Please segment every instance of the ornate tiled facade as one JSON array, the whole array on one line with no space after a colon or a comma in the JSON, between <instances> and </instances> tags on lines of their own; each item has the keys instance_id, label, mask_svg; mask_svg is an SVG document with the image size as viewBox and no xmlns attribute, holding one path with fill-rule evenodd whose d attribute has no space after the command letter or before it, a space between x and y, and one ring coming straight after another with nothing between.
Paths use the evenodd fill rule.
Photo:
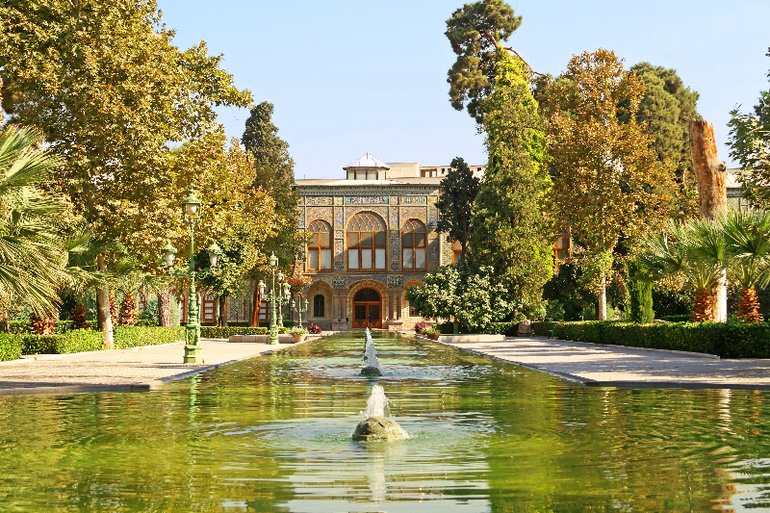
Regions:
<instances>
[{"instance_id":1,"label":"ornate tiled facade","mask_svg":"<svg viewBox=\"0 0 770 513\"><path fill-rule=\"evenodd\" d=\"M420 176L421 165L413 165L411 174L404 166L394 169L367 155L357 162L345 168L347 180L298 180L296 187L301 197L299 217L307 227L316 220L326 221L332 228L332 268L311 269L308 259L303 263L305 274L314 280L304 291L310 306L305 318L327 329L347 329L361 327L362 321L371 326L394 329L411 326L421 318L410 317L406 294L407 287L421 284L425 274L446 263L451 263L451 249L445 239L436 232L437 212L435 204L439 197L440 176ZM384 224L384 266L378 270L350 268L348 258L348 229L352 220L361 213L372 214ZM404 265L402 252L403 228L411 220L417 220L425 231L426 239L420 262L408 268ZM356 253L368 257L370 253Z\"/></svg>"}]
</instances>

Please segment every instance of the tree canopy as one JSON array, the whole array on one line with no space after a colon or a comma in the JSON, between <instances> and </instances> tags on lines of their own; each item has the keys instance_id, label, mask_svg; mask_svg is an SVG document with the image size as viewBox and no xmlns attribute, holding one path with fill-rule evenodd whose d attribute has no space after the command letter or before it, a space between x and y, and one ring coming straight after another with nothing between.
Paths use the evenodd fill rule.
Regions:
<instances>
[{"instance_id":1,"label":"tree canopy","mask_svg":"<svg viewBox=\"0 0 770 513\"><path fill-rule=\"evenodd\" d=\"M758 101L751 112L743 113L737 108L731 111L731 119L728 124L730 128L730 138L727 144L731 147L730 155L739 162L744 171L739 177L743 187L744 194L754 205L764 208L770 207L770 90L760 91ZM770 70L767 75L770 83ZM770 48L767 54L770 58Z\"/></svg>"},{"instance_id":2,"label":"tree canopy","mask_svg":"<svg viewBox=\"0 0 770 513\"><path fill-rule=\"evenodd\" d=\"M209 56L204 42L182 51L173 44L174 33L164 25L154 0L116 0L111 2L51 0L41 3L13 0L0 4L0 18L6 23L0 39L0 74L4 88L3 105L12 122L37 127L44 133L53 153L62 157L55 188L69 196L77 213L85 217L97 239L119 241L136 250L154 254L162 244L168 213L159 207L172 186L172 146L201 137L211 129L217 117L213 107L223 105L248 106L251 93L234 88L231 75L220 68L221 56Z\"/></svg>"},{"instance_id":3,"label":"tree canopy","mask_svg":"<svg viewBox=\"0 0 770 513\"><path fill-rule=\"evenodd\" d=\"M449 72L447 81L450 85L450 102L456 110L468 109L469 114L481 124L484 116L483 102L493 89L497 72L496 65L499 47L521 25L521 17L515 15L513 9L502 0L482 0L467 4L455 11L447 21L447 29L445 33L457 58Z\"/></svg>"},{"instance_id":4,"label":"tree canopy","mask_svg":"<svg viewBox=\"0 0 770 513\"><path fill-rule=\"evenodd\" d=\"M635 73L645 84L644 94L640 103L636 116L637 121L647 125L647 130L654 138L652 145L659 160L666 165L673 165L678 188L677 203L678 217L682 218L695 216L698 212L697 184L692 167L689 138L689 120L700 118L697 108L698 93L685 86L675 70L642 62L631 67L631 71Z\"/></svg>"},{"instance_id":5,"label":"tree canopy","mask_svg":"<svg viewBox=\"0 0 770 513\"><path fill-rule=\"evenodd\" d=\"M273 199L275 214L275 230L266 243L266 252L274 252L282 263L289 264L293 263L301 246L302 238L297 228L297 216L298 195L294 186L294 163L288 151L289 144L278 136L278 127L272 122L273 106L270 102L262 102L251 108L250 115L245 124L245 129L241 140L251 157L255 171L254 178L255 188L261 189Z\"/></svg>"},{"instance_id":6,"label":"tree canopy","mask_svg":"<svg viewBox=\"0 0 770 513\"><path fill-rule=\"evenodd\" d=\"M554 185L554 201L561 226L570 228L575 239L587 248L587 261L595 272L600 319L606 318L606 282L613 259L613 251L621 237L631 238L664 222L670 214L674 173L657 159L652 147L653 138L636 119L644 93L644 84L638 76L624 70L622 62L610 51L601 49L592 53L586 52L571 59L565 72L547 88L546 101L551 169Z\"/></svg>"},{"instance_id":7,"label":"tree canopy","mask_svg":"<svg viewBox=\"0 0 770 513\"><path fill-rule=\"evenodd\" d=\"M518 301L517 310L531 315L541 303L543 285L552 276L553 264L552 246L555 238L548 215L551 180L544 162L546 154L546 143L538 111L538 106L529 89L529 75L520 59L501 49L497 55L497 73L493 90L484 103L484 127L489 158L487 169L474 207L472 223L474 228L471 243L473 258L478 264L491 266L495 275Z\"/></svg>"},{"instance_id":8,"label":"tree canopy","mask_svg":"<svg viewBox=\"0 0 770 513\"><path fill-rule=\"evenodd\" d=\"M456 157L451 163L450 170L441 182L441 196L436 205L438 210L438 219L437 228L439 232L446 233L450 240L457 241L461 244L463 259L467 254L468 243L471 236L471 216L474 203L480 187L480 179L474 175L467 163L461 157Z\"/></svg>"}]
</instances>

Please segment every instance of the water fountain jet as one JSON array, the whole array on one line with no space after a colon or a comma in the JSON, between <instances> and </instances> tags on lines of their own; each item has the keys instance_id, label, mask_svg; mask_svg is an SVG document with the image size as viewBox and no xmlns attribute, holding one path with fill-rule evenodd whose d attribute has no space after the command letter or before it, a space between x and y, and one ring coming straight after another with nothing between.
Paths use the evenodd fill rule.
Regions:
<instances>
[{"instance_id":1,"label":"water fountain jet","mask_svg":"<svg viewBox=\"0 0 770 513\"><path fill-rule=\"evenodd\" d=\"M408 433L402 429L394 419L390 415L389 401L381 385L374 385L371 393L367 401L367 406L366 410L360 413L366 418L360 422L356 427L352 436L353 440L369 441L376 440L399 440L408 438Z\"/></svg>"},{"instance_id":2,"label":"water fountain jet","mask_svg":"<svg viewBox=\"0 0 770 513\"><path fill-rule=\"evenodd\" d=\"M364 357L363 358L367 365L361 370L360 375L365 376L381 376L382 373L378 358L377 359L376 351L370 329L366 327L365 334L365 340L366 340Z\"/></svg>"}]
</instances>

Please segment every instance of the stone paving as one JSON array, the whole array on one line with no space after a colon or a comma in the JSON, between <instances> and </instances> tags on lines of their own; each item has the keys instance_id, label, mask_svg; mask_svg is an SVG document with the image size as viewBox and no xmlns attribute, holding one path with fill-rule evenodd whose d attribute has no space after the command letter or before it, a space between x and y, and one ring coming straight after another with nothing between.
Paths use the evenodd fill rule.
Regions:
<instances>
[{"instance_id":1,"label":"stone paving","mask_svg":"<svg viewBox=\"0 0 770 513\"><path fill-rule=\"evenodd\" d=\"M103 391L145 391L171 381L178 380L224 365L280 350L291 346L287 344L273 345L262 343L229 343L224 340L202 339L201 344L204 364L183 364L184 342L119 350L86 352L63 355L41 355L0 363L0 394L39 393L69 393Z\"/></svg>"},{"instance_id":2,"label":"stone paving","mask_svg":"<svg viewBox=\"0 0 770 513\"><path fill-rule=\"evenodd\" d=\"M712 355L593 344L535 337L527 338L506 338L504 342L452 342L447 345L482 354L504 361L545 372L590 386L636 388L720 388L743 389L770 389L770 359L721 359Z\"/></svg>"}]
</instances>

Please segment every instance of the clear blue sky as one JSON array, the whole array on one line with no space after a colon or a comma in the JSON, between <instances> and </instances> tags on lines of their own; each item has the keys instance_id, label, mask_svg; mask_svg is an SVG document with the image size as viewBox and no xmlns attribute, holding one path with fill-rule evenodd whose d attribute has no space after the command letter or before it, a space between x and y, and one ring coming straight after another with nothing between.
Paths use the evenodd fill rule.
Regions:
<instances>
[{"instance_id":1,"label":"clear blue sky","mask_svg":"<svg viewBox=\"0 0 770 513\"><path fill-rule=\"evenodd\" d=\"M469 115L450 108L446 73L455 58L444 35L446 18L465 1L445 0L158 0L166 23L177 32L176 43L185 48L202 39L208 42L211 54L224 54L224 67L234 75L237 86L251 90L256 102L267 100L275 105L274 119L295 160L297 178L342 176L341 167L367 152L386 162L417 161L426 164L448 163L457 155L473 163L486 162L483 141ZM522 25L509 41L537 71L559 75L572 55L601 47L614 50L630 66L642 60L676 69L686 84L700 93L699 112L715 125L721 158L732 165L725 143L730 109L741 104L746 111L756 103L760 90L767 90L770 58L764 56L770 46L770 0L636 0L509 0L516 13L523 16ZM222 110L220 118L230 136L241 137L247 109Z\"/></svg>"}]
</instances>

